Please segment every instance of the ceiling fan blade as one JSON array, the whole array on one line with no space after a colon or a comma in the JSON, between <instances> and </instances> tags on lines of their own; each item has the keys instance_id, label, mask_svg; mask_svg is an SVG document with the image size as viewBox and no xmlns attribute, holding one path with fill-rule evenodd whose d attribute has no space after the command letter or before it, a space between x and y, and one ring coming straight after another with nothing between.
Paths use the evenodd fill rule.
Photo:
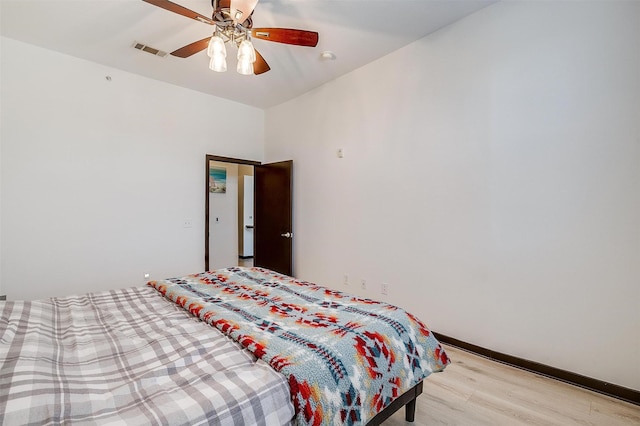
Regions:
<instances>
[{"instance_id":1,"label":"ceiling fan blade","mask_svg":"<svg viewBox=\"0 0 640 426\"><path fill-rule=\"evenodd\" d=\"M212 19L198 13L189 9L172 2L168 0L142 0L146 2L164 9L201 22L209 24L214 26L215 22Z\"/></svg>"},{"instance_id":2,"label":"ceiling fan blade","mask_svg":"<svg viewBox=\"0 0 640 426\"><path fill-rule=\"evenodd\" d=\"M256 56L256 60L253 65L254 69L254 74L257 75L264 73L270 70L270 67L259 52L258 51L254 49L255 51Z\"/></svg>"},{"instance_id":3,"label":"ceiling fan blade","mask_svg":"<svg viewBox=\"0 0 640 426\"><path fill-rule=\"evenodd\" d=\"M249 18L256 6L259 0L231 0L230 10L231 16L235 23L242 23Z\"/></svg>"},{"instance_id":4,"label":"ceiling fan blade","mask_svg":"<svg viewBox=\"0 0 640 426\"><path fill-rule=\"evenodd\" d=\"M207 37L207 38L194 42L176 50L170 53L175 56L182 58L186 58L192 55L208 48L208 44L211 37Z\"/></svg>"},{"instance_id":5,"label":"ceiling fan blade","mask_svg":"<svg viewBox=\"0 0 640 426\"><path fill-rule=\"evenodd\" d=\"M314 47L318 44L318 33L316 32L303 30L282 28L258 28L250 30L253 38L288 44L303 46Z\"/></svg>"}]
</instances>

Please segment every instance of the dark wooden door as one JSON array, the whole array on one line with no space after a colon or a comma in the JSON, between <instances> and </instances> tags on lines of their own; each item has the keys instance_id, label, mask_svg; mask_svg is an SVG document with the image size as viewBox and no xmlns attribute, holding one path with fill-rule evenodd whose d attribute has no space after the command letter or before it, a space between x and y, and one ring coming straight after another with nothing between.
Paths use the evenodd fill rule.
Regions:
<instances>
[{"instance_id":1,"label":"dark wooden door","mask_svg":"<svg viewBox=\"0 0 640 426\"><path fill-rule=\"evenodd\" d=\"M292 242L293 236L292 229L292 160L254 166L254 266L264 267L291 276L293 275L292 262Z\"/></svg>"}]
</instances>

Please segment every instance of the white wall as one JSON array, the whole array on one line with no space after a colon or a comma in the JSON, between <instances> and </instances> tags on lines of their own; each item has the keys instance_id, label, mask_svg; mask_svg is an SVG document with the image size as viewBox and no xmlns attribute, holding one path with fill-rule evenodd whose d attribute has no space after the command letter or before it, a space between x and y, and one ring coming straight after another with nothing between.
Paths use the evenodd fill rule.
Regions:
<instances>
[{"instance_id":1,"label":"white wall","mask_svg":"<svg viewBox=\"0 0 640 426\"><path fill-rule=\"evenodd\" d=\"M294 179L295 272L299 277L344 290L386 300L409 309L441 333L488 348L635 389L640 387L640 2L502 2L488 8L301 97L267 110L265 161L293 158L296 168ZM388 298L378 291L382 282L390 284ZM368 291L359 290L359 278L368 279ZM337 148L344 147L345 159L336 158ZM349 274L350 286L343 286L343 274Z\"/></svg>"},{"instance_id":2,"label":"white wall","mask_svg":"<svg viewBox=\"0 0 640 426\"><path fill-rule=\"evenodd\" d=\"M249 165L239 165L238 170L239 179L238 204L238 256L243 257L253 257L253 245L254 235L253 231L254 197L254 167ZM251 229L246 227L251 225Z\"/></svg>"},{"instance_id":3,"label":"white wall","mask_svg":"<svg viewBox=\"0 0 640 426\"><path fill-rule=\"evenodd\" d=\"M183 275L204 270L204 215L205 153L261 160L264 140L264 111L127 73L2 37L1 86L1 191L2 195L1 236L2 289L10 299L30 299L143 284L143 274L150 271L152 279ZM183 221L189 217L193 222L192 228L183 228Z\"/></svg>"},{"instance_id":4,"label":"white wall","mask_svg":"<svg viewBox=\"0 0 640 426\"><path fill-rule=\"evenodd\" d=\"M238 195L239 191L238 174L238 164L211 161L210 165L227 169L227 181L225 193L209 193L209 200L210 205L209 216L210 230L209 239L210 243L209 248L209 270L228 267L238 265Z\"/></svg>"}]
</instances>

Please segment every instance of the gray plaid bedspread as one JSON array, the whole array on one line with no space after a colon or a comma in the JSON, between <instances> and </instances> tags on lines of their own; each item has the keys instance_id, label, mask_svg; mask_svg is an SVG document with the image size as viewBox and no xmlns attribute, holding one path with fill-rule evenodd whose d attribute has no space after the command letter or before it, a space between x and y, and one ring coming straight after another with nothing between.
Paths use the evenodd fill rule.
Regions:
<instances>
[{"instance_id":1,"label":"gray plaid bedspread","mask_svg":"<svg viewBox=\"0 0 640 426\"><path fill-rule=\"evenodd\" d=\"M139 425L143 424L188 425L208 424L219 425L276 425L289 424L294 414L288 386L284 377L211 327L163 297L153 288L142 287L30 302L0 302L0 425L46 424L106 424Z\"/></svg>"}]
</instances>

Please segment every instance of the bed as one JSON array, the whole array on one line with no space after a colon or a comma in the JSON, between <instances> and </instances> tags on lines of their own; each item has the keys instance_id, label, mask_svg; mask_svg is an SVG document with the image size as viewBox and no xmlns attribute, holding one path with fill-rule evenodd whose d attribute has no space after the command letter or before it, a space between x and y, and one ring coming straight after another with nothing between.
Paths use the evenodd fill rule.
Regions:
<instances>
[{"instance_id":1,"label":"bed","mask_svg":"<svg viewBox=\"0 0 640 426\"><path fill-rule=\"evenodd\" d=\"M317 425L328 424L377 425L405 405L407 420L413 421L416 397L422 392L423 380L431 373L444 370L450 359L421 320L395 306L343 293L264 269L237 267L205 272L184 277L149 282L147 286L35 301L12 301L0 303L0 424L118 424Z\"/></svg>"}]
</instances>

